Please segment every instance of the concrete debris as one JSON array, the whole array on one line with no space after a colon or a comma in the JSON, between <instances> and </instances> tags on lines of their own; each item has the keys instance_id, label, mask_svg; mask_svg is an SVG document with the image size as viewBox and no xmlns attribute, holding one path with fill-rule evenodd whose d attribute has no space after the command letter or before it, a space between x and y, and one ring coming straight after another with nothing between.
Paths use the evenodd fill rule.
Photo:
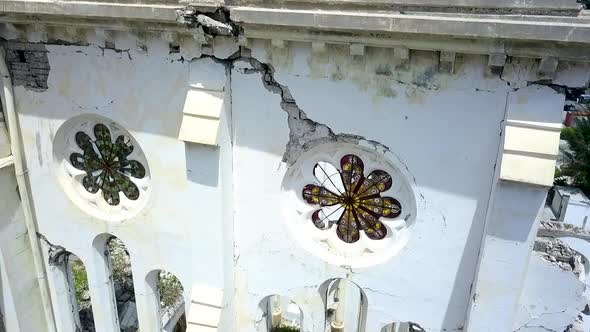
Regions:
<instances>
[{"instance_id":1,"label":"concrete debris","mask_svg":"<svg viewBox=\"0 0 590 332\"><path fill-rule=\"evenodd\" d=\"M177 19L178 21L191 27L201 27L205 33L211 36L238 36L242 31L240 27L230 20L229 10L225 8L219 8L213 12L202 12L198 10L193 6L188 6L177 11Z\"/></svg>"},{"instance_id":2,"label":"concrete debris","mask_svg":"<svg viewBox=\"0 0 590 332\"><path fill-rule=\"evenodd\" d=\"M564 270L573 272L578 278L583 273L584 269L582 256L577 252L572 249L562 241L558 239L538 237L534 246L534 251L541 257L547 261L558 266Z\"/></svg>"},{"instance_id":3,"label":"concrete debris","mask_svg":"<svg viewBox=\"0 0 590 332\"><path fill-rule=\"evenodd\" d=\"M590 241L590 231L584 229L573 225L561 222L541 221L539 229L537 235L539 237L569 237L578 238L583 240Z\"/></svg>"},{"instance_id":4,"label":"concrete debris","mask_svg":"<svg viewBox=\"0 0 590 332\"><path fill-rule=\"evenodd\" d=\"M570 325L568 326L564 332L585 332L584 329L584 323L583 318L580 314L577 319Z\"/></svg>"}]
</instances>

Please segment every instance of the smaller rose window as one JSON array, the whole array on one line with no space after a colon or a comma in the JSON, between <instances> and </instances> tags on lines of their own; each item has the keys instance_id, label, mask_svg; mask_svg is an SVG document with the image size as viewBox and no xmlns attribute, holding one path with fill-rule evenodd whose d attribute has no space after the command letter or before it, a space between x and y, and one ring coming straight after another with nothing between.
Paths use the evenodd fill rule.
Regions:
<instances>
[{"instance_id":1,"label":"smaller rose window","mask_svg":"<svg viewBox=\"0 0 590 332\"><path fill-rule=\"evenodd\" d=\"M104 124L98 123L93 128L95 140L83 131L75 133L75 142L84 153L72 153L69 158L72 166L87 173L82 180L82 186L90 193L94 194L101 190L103 198L110 205L115 206L120 204L120 193L124 194L129 200L137 200L141 192L130 178L143 179L146 175L145 167L138 161L128 159L134 148L130 139L121 134L113 141L110 131Z\"/></svg>"},{"instance_id":2,"label":"smaller rose window","mask_svg":"<svg viewBox=\"0 0 590 332\"><path fill-rule=\"evenodd\" d=\"M364 176L364 164L360 157L349 153L340 159L340 171L330 164L325 162L320 162L315 165L314 173L322 185L309 184L304 187L302 193L303 198L308 204L317 205L321 208L312 213L311 220L316 227L322 229L330 229L335 223L337 237L346 243L356 243L360 238L360 231L364 232L370 240L380 240L385 238L387 234L387 228L381 223L380 218L394 218L400 216L402 209L401 204L397 199L390 197L382 197L381 194L392 187L392 177L386 172L382 170L374 170L368 176Z\"/></svg>"}]
</instances>

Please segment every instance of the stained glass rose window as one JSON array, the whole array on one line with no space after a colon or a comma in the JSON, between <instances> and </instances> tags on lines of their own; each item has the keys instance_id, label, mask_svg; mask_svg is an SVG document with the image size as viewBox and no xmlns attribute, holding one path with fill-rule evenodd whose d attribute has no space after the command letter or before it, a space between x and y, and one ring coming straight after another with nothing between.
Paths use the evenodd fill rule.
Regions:
<instances>
[{"instance_id":1,"label":"stained glass rose window","mask_svg":"<svg viewBox=\"0 0 590 332\"><path fill-rule=\"evenodd\" d=\"M115 206L120 203L120 192L130 200L138 200L140 193L139 189L130 178L142 179L146 176L146 169L139 161L128 159L134 148L130 139L120 134L114 141L108 128L104 124L98 123L93 129L95 141L86 133L82 131L76 133L74 140L83 153L72 153L69 158L72 166L87 173L82 180L82 185L89 193L96 193L100 190L105 201L110 205Z\"/></svg>"},{"instance_id":2,"label":"stained glass rose window","mask_svg":"<svg viewBox=\"0 0 590 332\"><path fill-rule=\"evenodd\" d=\"M364 164L360 157L349 153L340 159L340 171L327 162L320 162L315 165L314 173L321 181L321 185L309 184L302 189L303 199L309 204L320 206L311 214L311 220L316 227L322 229L329 229L336 223L336 232L339 239L347 243L353 243L359 240L361 230L372 240L381 240L387 236L387 228L381 223L380 218L394 218L400 215L402 210L400 202L392 197L382 197L382 193L390 189L393 181L391 176L383 170L375 170L366 176L364 174Z\"/></svg>"}]
</instances>

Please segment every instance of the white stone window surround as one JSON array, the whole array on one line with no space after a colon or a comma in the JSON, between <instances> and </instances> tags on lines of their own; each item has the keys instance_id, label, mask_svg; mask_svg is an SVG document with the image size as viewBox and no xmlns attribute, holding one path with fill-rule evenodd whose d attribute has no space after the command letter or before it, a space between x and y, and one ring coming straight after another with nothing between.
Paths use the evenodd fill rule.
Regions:
<instances>
[{"instance_id":1,"label":"white stone window surround","mask_svg":"<svg viewBox=\"0 0 590 332\"><path fill-rule=\"evenodd\" d=\"M377 151L368 143L364 146L351 143L328 143L313 148L302 154L298 161L287 171L281 189L281 201L284 220L288 229L302 247L312 254L333 265L361 268L367 267L385 262L403 249L409 240L411 227L416 221L418 205L422 206L422 202L416 199L419 195L415 184L409 181L413 178L401 161L391 152ZM321 184L314 174L314 166L320 162L327 162L340 169L340 159L347 154L355 154L364 161L364 175L367 176L372 170L383 170L391 175L393 182L392 187L381 195L395 198L401 203L402 209L401 215L393 219L383 218L379 219L387 229L387 236L381 240L370 240L364 232L360 230L360 240L354 243L346 243L339 239L336 233L336 224L328 229L319 229L313 223L311 217L312 213L319 209L318 205L311 205L305 202L302 197L302 190L306 184Z\"/></svg>"},{"instance_id":2,"label":"white stone window surround","mask_svg":"<svg viewBox=\"0 0 590 332\"><path fill-rule=\"evenodd\" d=\"M147 160L139 144L131 134L120 125L112 120L96 114L90 113L76 116L65 121L56 133L53 145L54 170L67 196L84 212L99 219L114 222L122 222L135 216L147 205L151 192L150 172ZM136 160L144 166L146 175L140 179L132 177L128 177L137 187L140 193L137 200L130 200L121 192L119 193L120 201L119 205L110 205L104 200L101 190L96 193L90 193L82 186L82 179L86 176L85 172L74 167L69 160L72 153L83 153L82 149L78 146L75 139L76 133L82 131L95 140L94 130L95 124L104 124L109 130L113 141L121 134L130 140L133 147L132 153L128 156L128 160Z\"/></svg>"}]
</instances>

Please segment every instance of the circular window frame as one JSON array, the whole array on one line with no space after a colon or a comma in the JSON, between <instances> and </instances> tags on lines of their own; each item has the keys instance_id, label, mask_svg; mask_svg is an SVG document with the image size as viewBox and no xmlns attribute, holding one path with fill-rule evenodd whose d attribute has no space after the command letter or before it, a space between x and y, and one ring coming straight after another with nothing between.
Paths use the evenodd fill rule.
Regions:
<instances>
[{"instance_id":1,"label":"circular window frame","mask_svg":"<svg viewBox=\"0 0 590 332\"><path fill-rule=\"evenodd\" d=\"M84 114L70 118L61 125L55 136L53 144L53 162L57 177L66 195L76 206L89 215L99 219L111 222L123 222L136 216L144 209L151 196L151 174L147 159L141 147L133 135L122 126L111 119L95 114ZM128 159L138 161L145 168L145 176L139 179L128 175L128 179L136 185L139 191L139 197L135 200L128 199L122 192L118 192L120 201L118 205L111 205L106 202L100 189L95 193L89 192L82 184L82 179L87 175L85 171L75 168L70 161L70 156L74 153L84 154L82 150L78 145L75 138L78 132L83 132L95 140L94 127L98 124L103 124L109 129L112 141L121 135L129 139L133 147L133 151L129 154Z\"/></svg>"},{"instance_id":2,"label":"circular window frame","mask_svg":"<svg viewBox=\"0 0 590 332\"><path fill-rule=\"evenodd\" d=\"M392 153L388 151L376 151L375 148L352 143L326 143L314 147L303 153L293 165L289 167L284 177L281 187L281 209L283 213L284 221L291 234L306 251L333 265L355 268L363 268L383 263L398 253L406 246L417 217L419 194L410 174L403 163ZM313 224L311 217L313 212L320 209L320 205L311 205L303 200L302 191L307 184L321 185L313 171L318 162L327 162L335 166L340 172L340 160L344 155L357 155L364 163L363 175L368 176L372 171L382 170L391 175L393 182L391 188L381 193L382 197L393 197L401 203L402 210L400 216L393 218L380 218L379 220L387 229L387 235L382 240L370 240L364 231L360 230L360 239L354 243L347 243L338 238L335 225L327 229L320 229Z\"/></svg>"}]
</instances>

